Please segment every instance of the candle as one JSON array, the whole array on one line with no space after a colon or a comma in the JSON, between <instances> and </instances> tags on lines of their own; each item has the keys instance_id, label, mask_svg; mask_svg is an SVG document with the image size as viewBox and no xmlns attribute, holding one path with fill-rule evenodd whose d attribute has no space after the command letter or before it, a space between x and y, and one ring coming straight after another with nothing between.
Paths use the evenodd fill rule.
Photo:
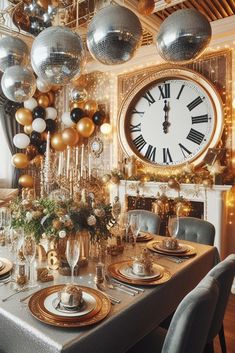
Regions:
<instances>
[{"instance_id":1,"label":"candle","mask_svg":"<svg viewBox=\"0 0 235 353\"><path fill-rule=\"evenodd\" d=\"M88 159L88 176L90 179L91 175L91 155L89 152Z\"/></svg>"},{"instance_id":2,"label":"candle","mask_svg":"<svg viewBox=\"0 0 235 353\"><path fill-rule=\"evenodd\" d=\"M83 173L84 161L84 144L82 144L81 151L81 171L80 175L81 173L81 179L83 177Z\"/></svg>"},{"instance_id":3,"label":"candle","mask_svg":"<svg viewBox=\"0 0 235 353\"><path fill-rule=\"evenodd\" d=\"M78 164L78 145L75 149L75 164L77 170Z\"/></svg>"},{"instance_id":4,"label":"candle","mask_svg":"<svg viewBox=\"0 0 235 353\"><path fill-rule=\"evenodd\" d=\"M70 157L71 151L69 145L67 148L67 169L66 167L67 175L66 173L68 179L69 176L70 164Z\"/></svg>"},{"instance_id":5,"label":"candle","mask_svg":"<svg viewBox=\"0 0 235 353\"><path fill-rule=\"evenodd\" d=\"M58 169L58 175L62 175L62 167L63 155L61 151L59 154Z\"/></svg>"}]
</instances>

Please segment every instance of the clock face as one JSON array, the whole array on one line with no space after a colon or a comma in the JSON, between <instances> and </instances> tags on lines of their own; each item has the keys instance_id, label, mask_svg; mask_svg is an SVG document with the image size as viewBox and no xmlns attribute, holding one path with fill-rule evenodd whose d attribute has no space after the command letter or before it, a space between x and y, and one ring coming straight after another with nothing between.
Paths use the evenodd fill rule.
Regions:
<instances>
[{"instance_id":1,"label":"clock face","mask_svg":"<svg viewBox=\"0 0 235 353\"><path fill-rule=\"evenodd\" d=\"M164 78L159 79L145 86L130 100L125 114L123 123L125 139L125 145L129 147L127 149L133 153L143 161L152 165L159 166L168 166L173 167L197 160L208 148L214 139L215 131L218 130L218 119L213 98L206 88L197 82L186 77L176 77Z\"/></svg>"}]
</instances>

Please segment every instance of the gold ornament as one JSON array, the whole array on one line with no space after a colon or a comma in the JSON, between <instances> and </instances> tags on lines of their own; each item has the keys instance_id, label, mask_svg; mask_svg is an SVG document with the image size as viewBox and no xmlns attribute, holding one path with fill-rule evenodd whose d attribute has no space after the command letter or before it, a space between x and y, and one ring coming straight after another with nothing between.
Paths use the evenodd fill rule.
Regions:
<instances>
[{"instance_id":1,"label":"gold ornament","mask_svg":"<svg viewBox=\"0 0 235 353\"><path fill-rule=\"evenodd\" d=\"M38 168L40 167L43 160L43 156L42 155L38 155L34 157L30 162L31 165L36 167Z\"/></svg>"},{"instance_id":2,"label":"gold ornament","mask_svg":"<svg viewBox=\"0 0 235 353\"><path fill-rule=\"evenodd\" d=\"M47 108L49 106L50 100L47 94L41 94L37 99L38 104L44 108Z\"/></svg>"},{"instance_id":3,"label":"gold ornament","mask_svg":"<svg viewBox=\"0 0 235 353\"><path fill-rule=\"evenodd\" d=\"M32 116L32 112L28 109L24 108L20 108L16 111L15 115L16 121L21 125L31 125L33 119Z\"/></svg>"},{"instance_id":4,"label":"gold ornament","mask_svg":"<svg viewBox=\"0 0 235 353\"><path fill-rule=\"evenodd\" d=\"M31 134L33 130L32 125L25 125L24 128L24 132L29 135Z\"/></svg>"},{"instance_id":5,"label":"gold ornament","mask_svg":"<svg viewBox=\"0 0 235 353\"><path fill-rule=\"evenodd\" d=\"M45 131L41 133L41 138L43 141L47 141L47 137L48 133L49 132Z\"/></svg>"},{"instance_id":6,"label":"gold ornament","mask_svg":"<svg viewBox=\"0 0 235 353\"><path fill-rule=\"evenodd\" d=\"M73 146L77 144L79 140L79 136L77 130L74 130L76 129L69 127L71 128L67 128L62 131L62 139L64 143L65 144L69 146Z\"/></svg>"},{"instance_id":7,"label":"gold ornament","mask_svg":"<svg viewBox=\"0 0 235 353\"><path fill-rule=\"evenodd\" d=\"M90 137L93 133L95 129L95 126L93 122L90 118L86 117L83 118L78 121L77 126L77 130L82 137L86 137L86 138Z\"/></svg>"},{"instance_id":8,"label":"gold ornament","mask_svg":"<svg viewBox=\"0 0 235 353\"><path fill-rule=\"evenodd\" d=\"M29 160L33 159L37 154L38 152L36 147L32 145L28 145L30 146L27 146L25 152Z\"/></svg>"},{"instance_id":9,"label":"gold ornament","mask_svg":"<svg viewBox=\"0 0 235 353\"><path fill-rule=\"evenodd\" d=\"M213 165L209 166L211 165L207 165L207 169L213 177L214 176L220 174L222 174L225 168L226 168L225 166L221 166L220 162L218 161L216 161Z\"/></svg>"},{"instance_id":10,"label":"gold ornament","mask_svg":"<svg viewBox=\"0 0 235 353\"><path fill-rule=\"evenodd\" d=\"M26 175L21 175L18 181L19 185L23 186L21 187L26 187L30 188L33 187L34 183L33 177L30 175L24 174Z\"/></svg>"},{"instance_id":11,"label":"gold ornament","mask_svg":"<svg viewBox=\"0 0 235 353\"><path fill-rule=\"evenodd\" d=\"M29 160L26 154L21 153L17 153L12 156L12 163L15 168L24 169L28 167L29 161Z\"/></svg>"},{"instance_id":12,"label":"gold ornament","mask_svg":"<svg viewBox=\"0 0 235 353\"><path fill-rule=\"evenodd\" d=\"M83 101L79 102L72 102L70 105L70 110L73 110L75 108L79 108L83 110L84 108L84 106L85 102L81 102Z\"/></svg>"},{"instance_id":13,"label":"gold ornament","mask_svg":"<svg viewBox=\"0 0 235 353\"><path fill-rule=\"evenodd\" d=\"M51 146L57 151L61 151L61 152L65 150L66 149L66 145L64 143L62 138L62 134L60 133L56 133L52 136L51 141Z\"/></svg>"},{"instance_id":14,"label":"gold ornament","mask_svg":"<svg viewBox=\"0 0 235 353\"><path fill-rule=\"evenodd\" d=\"M189 214L191 210L191 203L188 201L183 199L181 200L176 202L175 206L174 207L175 214L179 217L185 217L189 216Z\"/></svg>"},{"instance_id":15,"label":"gold ornament","mask_svg":"<svg viewBox=\"0 0 235 353\"><path fill-rule=\"evenodd\" d=\"M155 3L154 0L139 0L138 3L137 8L139 13L143 15L150 15L153 11L155 7Z\"/></svg>"},{"instance_id":16,"label":"gold ornament","mask_svg":"<svg viewBox=\"0 0 235 353\"><path fill-rule=\"evenodd\" d=\"M178 190L180 189L180 186L177 180L173 178L170 178L168 181L168 186L173 189Z\"/></svg>"},{"instance_id":17,"label":"gold ornament","mask_svg":"<svg viewBox=\"0 0 235 353\"><path fill-rule=\"evenodd\" d=\"M97 102L96 102L92 100L87 100L84 105L84 110L89 117L90 115L90 117L98 110L98 106Z\"/></svg>"}]
</instances>

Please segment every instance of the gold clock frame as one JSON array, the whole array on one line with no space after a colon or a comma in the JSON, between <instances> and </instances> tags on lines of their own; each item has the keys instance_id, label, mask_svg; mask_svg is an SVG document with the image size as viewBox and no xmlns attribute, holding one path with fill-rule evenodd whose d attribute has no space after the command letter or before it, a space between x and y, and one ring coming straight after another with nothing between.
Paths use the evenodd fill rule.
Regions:
<instances>
[{"instance_id":1,"label":"gold clock frame","mask_svg":"<svg viewBox=\"0 0 235 353\"><path fill-rule=\"evenodd\" d=\"M188 68L174 67L165 65L160 67L153 72L146 74L144 78L137 82L135 88L128 93L121 104L118 115L118 139L123 151L127 156L131 156L134 154L140 162L149 167L160 170L165 169L174 171L184 166L187 162L175 165L159 165L151 162L144 159L142 155L134 152L131 146L131 142L130 137L127 133L126 122L127 121L129 112L133 104L138 98L141 92L154 84L167 79L183 79L194 82L204 90L208 95L214 112L215 122L214 129L210 139L201 152L188 162L195 167L201 165L208 149L216 147L222 136L224 123L224 116L222 100L215 86L207 79L202 75Z\"/></svg>"}]
</instances>

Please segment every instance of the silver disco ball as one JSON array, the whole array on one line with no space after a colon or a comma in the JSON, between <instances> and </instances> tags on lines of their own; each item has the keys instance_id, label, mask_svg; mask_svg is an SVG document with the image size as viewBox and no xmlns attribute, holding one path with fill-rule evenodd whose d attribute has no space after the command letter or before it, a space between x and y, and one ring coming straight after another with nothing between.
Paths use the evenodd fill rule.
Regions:
<instances>
[{"instance_id":1,"label":"silver disco ball","mask_svg":"<svg viewBox=\"0 0 235 353\"><path fill-rule=\"evenodd\" d=\"M36 38L33 43L31 53L31 60L32 66L39 78L53 84L65 85L75 76L79 75L83 67L85 59L85 53L82 41L79 35L64 27L54 26L55 27L50 27L42 31Z\"/></svg>"},{"instance_id":2,"label":"silver disco ball","mask_svg":"<svg viewBox=\"0 0 235 353\"><path fill-rule=\"evenodd\" d=\"M183 9L175 12L164 20L157 35L157 48L161 56L164 60L179 64L191 61L197 58L203 51L209 43L211 38L211 28L210 24L204 15L197 11L192 9Z\"/></svg>"},{"instance_id":3,"label":"silver disco ball","mask_svg":"<svg viewBox=\"0 0 235 353\"><path fill-rule=\"evenodd\" d=\"M87 92L85 88L80 88L82 89L76 88L72 88L70 92L70 98L72 102L76 102L83 101L87 99Z\"/></svg>"},{"instance_id":4,"label":"silver disco ball","mask_svg":"<svg viewBox=\"0 0 235 353\"><path fill-rule=\"evenodd\" d=\"M17 65L18 66L13 66L7 69L3 74L1 82L2 90L5 96L10 100L16 102L21 103L30 98L34 95L36 88L36 80L34 75L31 71L27 69Z\"/></svg>"},{"instance_id":5,"label":"silver disco ball","mask_svg":"<svg viewBox=\"0 0 235 353\"><path fill-rule=\"evenodd\" d=\"M29 51L27 46L25 42L18 38L10 36L6 36L6 37L0 39L0 70L4 72L6 69L12 66L17 65L25 66L28 64L29 58Z\"/></svg>"},{"instance_id":6,"label":"silver disco ball","mask_svg":"<svg viewBox=\"0 0 235 353\"><path fill-rule=\"evenodd\" d=\"M98 12L93 18L88 27L87 38L87 46L92 56L98 61L104 64L109 65L121 64L130 60L133 56L136 50L141 43L142 33L142 29L141 24L137 16L130 10L128 8L116 5L109 5Z\"/></svg>"}]
</instances>

